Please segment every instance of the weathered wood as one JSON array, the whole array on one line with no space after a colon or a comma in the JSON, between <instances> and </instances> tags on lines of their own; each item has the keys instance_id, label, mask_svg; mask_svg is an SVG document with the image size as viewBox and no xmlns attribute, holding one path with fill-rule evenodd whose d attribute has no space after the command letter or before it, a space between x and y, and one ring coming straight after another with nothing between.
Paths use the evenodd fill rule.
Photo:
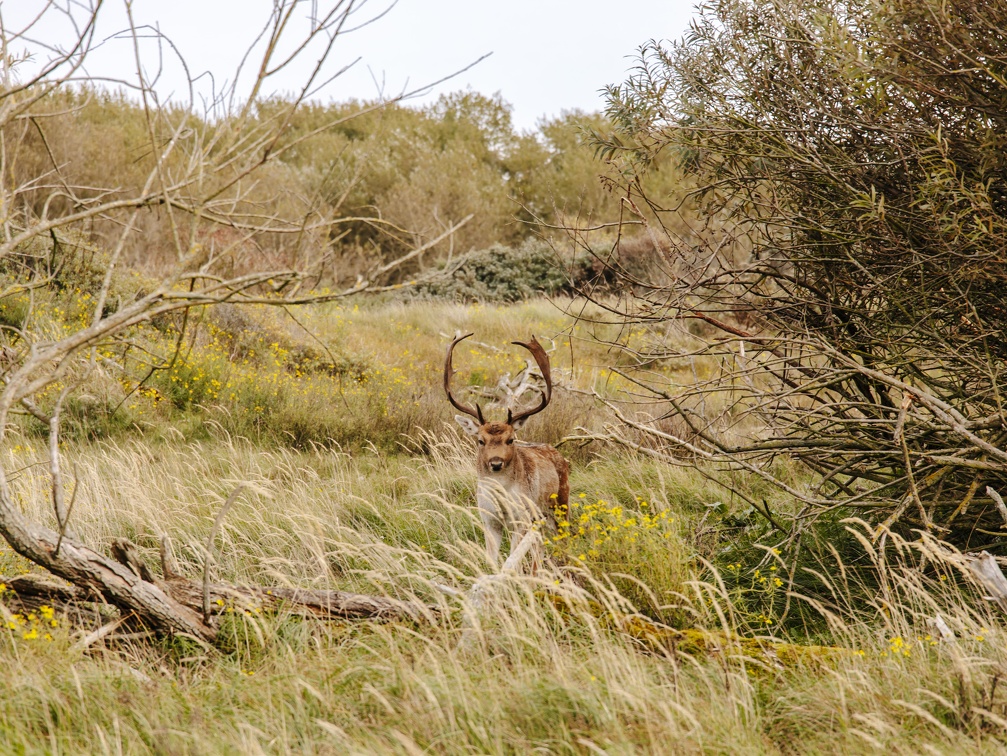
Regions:
<instances>
[{"instance_id":1,"label":"weathered wood","mask_svg":"<svg viewBox=\"0 0 1007 756\"><path fill-rule=\"evenodd\" d=\"M160 546L160 557L162 570L162 574L166 580L182 577L182 573L176 561L172 550L170 537L166 535L161 537Z\"/></svg>"},{"instance_id":2,"label":"weathered wood","mask_svg":"<svg viewBox=\"0 0 1007 756\"><path fill-rule=\"evenodd\" d=\"M73 586L48 575L39 573L29 573L11 577L0 577L0 581L5 587L4 593L10 591L22 598L38 598L48 600L57 603L66 603L84 600L88 600L87 595ZM98 595L91 597L98 600Z\"/></svg>"},{"instance_id":3,"label":"weathered wood","mask_svg":"<svg viewBox=\"0 0 1007 756\"><path fill-rule=\"evenodd\" d=\"M228 611L259 612L289 612L326 619L406 619L416 621L430 617L437 611L436 607L386 597L332 590L306 589L277 587L245 586L190 580L178 574L178 569L170 555L170 542L162 542L161 554L162 564L168 563L168 577L164 581L154 577L144 561L136 545L124 538L117 538L113 544L113 552L119 561L127 565L138 575L145 575L181 605L201 613L204 603L204 589L209 600L210 614L217 615Z\"/></svg>"},{"instance_id":4,"label":"weathered wood","mask_svg":"<svg viewBox=\"0 0 1007 756\"><path fill-rule=\"evenodd\" d=\"M124 538L114 539L110 550L117 561L111 561L64 538L59 557L50 562L60 570L59 576L33 573L0 579L5 588L0 598L0 607L6 605L17 613L48 604L91 624L95 620L107 623L109 604L115 605L122 617L132 617L156 633L189 632L188 627L199 630L190 634L205 642L212 643L218 634L214 622L199 623L204 600L204 582L181 576L171 554L169 542L162 542L161 563L168 567L168 579L157 578L149 569L135 544ZM438 613L437 607L387 597L353 593L345 591L232 585L216 583L205 586L212 616L236 612L251 615L263 613L289 613L326 620L354 620L359 619L428 621ZM95 640L111 634L119 625L112 621ZM157 612L137 610L154 606Z\"/></svg>"},{"instance_id":5,"label":"weathered wood","mask_svg":"<svg viewBox=\"0 0 1007 756\"><path fill-rule=\"evenodd\" d=\"M993 556L984 550L979 556L966 558L965 562L968 568L990 595L984 596L987 600L995 602L1002 609L1007 611L1007 580Z\"/></svg>"},{"instance_id":6,"label":"weathered wood","mask_svg":"<svg viewBox=\"0 0 1007 756\"><path fill-rule=\"evenodd\" d=\"M146 582L154 583L158 582L149 568L140 556L138 551L132 542L124 538L116 538L111 542L110 549L114 558L120 563L126 566L136 575Z\"/></svg>"},{"instance_id":7,"label":"weathered wood","mask_svg":"<svg viewBox=\"0 0 1007 756\"><path fill-rule=\"evenodd\" d=\"M436 608L415 602L407 602L387 597L330 590L283 588L270 588L211 583L208 587L211 614L216 615L229 611L258 612L286 612L326 619L387 619L420 621L429 618L436 612ZM177 578L164 583L166 592L183 605L201 610L203 598L203 587L200 581Z\"/></svg>"},{"instance_id":8,"label":"weathered wood","mask_svg":"<svg viewBox=\"0 0 1007 756\"><path fill-rule=\"evenodd\" d=\"M120 614L116 608L106 603L101 596L92 592L83 591L60 579L46 573L30 573L11 577L0 577L3 588L0 592L0 614L6 622L11 622L15 614L27 615L45 606L52 608L72 625L85 628L99 625Z\"/></svg>"},{"instance_id":9,"label":"weathered wood","mask_svg":"<svg viewBox=\"0 0 1007 756\"><path fill-rule=\"evenodd\" d=\"M131 569L71 539L26 518L12 503L2 468L0 468L0 531L8 542L18 553L84 592L98 595L124 613L132 613L149 628L160 633L183 633L213 644L217 635L216 628L203 621L199 613L175 600L154 583L144 580Z\"/></svg>"}]
</instances>

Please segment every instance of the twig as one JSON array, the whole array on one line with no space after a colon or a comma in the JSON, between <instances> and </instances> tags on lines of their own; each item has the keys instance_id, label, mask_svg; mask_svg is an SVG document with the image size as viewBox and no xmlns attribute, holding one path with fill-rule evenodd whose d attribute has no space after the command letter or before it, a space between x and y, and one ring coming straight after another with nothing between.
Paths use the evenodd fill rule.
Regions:
<instances>
[{"instance_id":1,"label":"twig","mask_svg":"<svg viewBox=\"0 0 1007 756\"><path fill-rule=\"evenodd\" d=\"M111 634L127 620L135 615L131 613L120 616L120 617L101 627L97 630L85 636L71 647L71 652L83 652L96 643L102 640Z\"/></svg>"},{"instance_id":2,"label":"twig","mask_svg":"<svg viewBox=\"0 0 1007 756\"><path fill-rule=\"evenodd\" d=\"M79 476L77 472L76 462L74 465L74 485L71 496L70 502L67 508L66 513L65 520L60 523L59 536L54 551L54 558L58 557L62 542L66 534L66 530L76 499L79 486Z\"/></svg>"},{"instance_id":3,"label":"twig","mask_svg":"<svg viewBox=\"0 0 1007 756\"><path fill-rule=\"evenodd\" d=\"M171 546L171 538L167 535L163 535L160 541L160 555L162 570L162 574L165 580L173 580L183 576L173 554Z\"/></svg>"},{"instance_id":4,"label":"twig","mask_svg":"<svg viewBox=\"0 0 1007 756\"><path fill-rule=\"evenodd\" d=\"M773 528L784 534L789 535L791 531L787 531L778 524L772 515L769 508L768 501L763 497L762 502L764 510L760 510L758 506L755 506L753 501L753 509L765 518Z\"/></svg>"},{"instance_id":5,"label":"twig","mask_svg":"<svg viewBox=\"0 0 1007 756\"><path fill-rule=\"evenodd\" d=\"M29 397L24 397L20 400L20 404L31 414L37 419L44 423L49 424L50 419Z\"/></svg>"},{"instance_id":6,"label":"twig","mask_svg":"<svg viewBox=\"0 0 1007 756\"><path fill-rule=\"evenodd\" d=\"M48 418L49 432L49 446L50 472L52 483L52 496L56 519L60 530L61 540L68 521L68 514L65 506L60 465L59 446L59 424L62 404L72 387L69 383L58 395L52 415Z\"/></svg>"},{"instance_id":7,"label":"twig","mask_svg":"<svg viewBox=\"0 0 1007 756\"><path fill-rule=\"evenodd\" d=\"M929 528L932 524L926 512L919 494L919 490L913 472L912 463L908 446L905 436L904 428L908 410L913 401L913 394L907 392L902 401L899 414L894 431L893 437L900 446L903 457L903 462L908 480L910 494L918 509L924 526Z\"/></svg>"},{"instance_id":8,"label":"twig","mask_svg":"<svg viewBox=\"0 0 1007 756\"><path fill-rule=\"evenodd\" d=\"M384 265L377 268L371 272L369 277L371 280L401 265L428 250L443 240L449 237L469 222L474 217L474 214L470 214L430 241L412 250L408 253L395 259Z\"/></svg>"},{"instance_id":9,"label":"twig","mask_svg":"<svg viewBox=\"0 0 1007 756\"><path fill-rule=\"evenodd\" d=\"M1005 505L1004 501L1000 494L990 486L987 486L985 490L987 495L993 500L1006 524L1007 522L1007 505Z\"/></svg>"},{"instance_id":10,"label":"twig","mask_svg":"<svg viewBox=\"0 0 1007 756\"><path fill-rule=\"evenodd\" d=\"M209 587L209 574L212 555L213 544L219 529L229 509L245 487L242 483L230 495L217 515L209 536L205 552L205 556L202 585L203 593L203 615L204 623L209 624L210 610Z\"/></svg>"}]
</instances>

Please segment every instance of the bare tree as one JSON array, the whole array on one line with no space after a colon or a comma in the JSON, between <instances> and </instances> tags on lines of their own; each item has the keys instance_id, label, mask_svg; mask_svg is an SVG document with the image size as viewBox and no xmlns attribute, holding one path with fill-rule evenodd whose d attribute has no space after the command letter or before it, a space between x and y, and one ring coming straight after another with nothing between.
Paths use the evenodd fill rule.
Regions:
<instances>
[{"instance_id":1,"label":"bare tree","mask_svg":"<svg viewBox=\"0 0 1007 756\"><path fill-rule=\"evenodd\" d=\"M58 279L70 251L88 249L88 232L98 221L117 227L117 237L107 250L96 251L101 279L85 323L53 339L22 324L3 325L3 384L0 393L0 443L15 413L30 412L50 429L49 455L56 529L26 519L12 498L7 472L0 468L0 533L16 551L74 586L70 589L41 585L35 589L109 602L159 632L182 632L212 643L217 631L205 608L210 594L269 604L280 594L185 580L171 567L170 548L164 553L164 580L154 578L125 542L115 547L113 560L72 536L72 500L64 500L59 440L61 407L104 364L99 349L122 339L133 326L167 314L224 302L287 305L319 302L382 289L384 276L458 229L459 223L390 262L380 261L352 284L330 293L317 294L318 267L339 224L347 219L336 209L307 197L298 216L278 214L262 178L267 169L305 138L290 139L285 131L296 108L331 79L331 55L348 23L359 24L360 3L347 0L312 5L314 16L302 16L303 2L277 0L251 53L228 86L214 94L200 115L191 104L196 95L190 81L190 105L163 103L154 85L159 71L150 72L143 45L154 44L161 55L175 54L169 40L136 25L128 2L129 27L120 33L133 47L132 73L121 72L115 82L143 104L148 172L140 189L132 192L115 185L77 185L46 143L46 119L56 98L70 90L88 96L100 82L87 75L87 63L96 48L96 29L106 9L100 0L89 4L47 2L22 29L1 28L3 86L0 95L0 203L0 261L5 287L0 297L27 296ZM111 296L125 246L135 243L151 213L169 229L173 254L158 280L147 282L126 301ZM386 599L325 592L294 592L284 597L308 612L331 616L414 615L422 609ZM297 94L264 117L259 107L275 73L307 58L310 72ZM277 267L247 251L243 243L265 234L278 235L305 254L289 255L290 267ZM19 150L28 139L40 139L51 159L45 172L15 181ZM47 43L39 29L57 15L75 30L74 39ZM228 243L215 246L202 243L216 229L229 229ZM240 269L231 264L240 252L247 255ZM57 386L55 401L42 395Z\"/></svg>"}]
</instances>

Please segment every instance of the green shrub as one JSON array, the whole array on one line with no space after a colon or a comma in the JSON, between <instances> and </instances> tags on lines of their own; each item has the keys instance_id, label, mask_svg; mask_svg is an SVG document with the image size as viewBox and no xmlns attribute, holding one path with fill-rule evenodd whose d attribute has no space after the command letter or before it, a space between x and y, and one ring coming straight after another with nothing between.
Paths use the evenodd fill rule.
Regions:
<instances>
[{"instance_id":1,"label":"green shrub","mask_svg":"<svg viewBox=\"0 0 1007 756\"><path fill-rule=\"evenodd\" d=\"M72 309L75 313L86 312L85 320L89 320L92 314L91 309L103 287L111 260L109 254L88 242L83 234L62 230L48 239L35 238L19 246L0 262L0 278L6 286L19 287L1 301L6 306L0 313L3 323L20 327L30 316L29 308L55 295L61 298L60 307ZM112 270L104 307L105 313L116 311L123 303L130 302L150 283L137 273L119 266ZM50 285L44 288L46 295L29 297L21 287L35 286L38 282L48 280Z\"/></svg>"},{"instance_id":2,"label":"green shrub","mask_svg":"<svg viewBox=\"0 0 1007 756\"><path fill-rule=\"evenodd\" d=\"M553 295L571 292L570 280L557 254L549 244L533 238L514 248L498 244L485 249L470 253L446 269L450 271L445 277L421 284L414 291L419 296L454 299L464 301L486 301L515 302L543 295Z\"/></svg>"},{"instance_id":3,"label":"green shrub","mask_svg":"<svg viewBox=\"0 0 1007 756\"><path fill-rule=\"evenodd\" d=\"M23 330L31 313L31 298L27 292L21 291L15 291L0 299L0 325Z\"/></svg>"},{"instance_id":4,"label":"green shrub","mask_svg":"<svg viewBox=\"0 0 1007 756\"><path fill-rule=\"evenodd\" d=\"M470 302L516 302L539 296L591 294L615 292L639 281L658 281L667 277L661 266L665 252L657 242L642 235L622 240L618 245L602 244L586 247L569 257L557 253L552 244L540 239L530 239L515 247L497 244L487 249L472 252L444 268L444 276L420 284L411 291L418 297L439 298Z\"/></svg>"}]
</instances>

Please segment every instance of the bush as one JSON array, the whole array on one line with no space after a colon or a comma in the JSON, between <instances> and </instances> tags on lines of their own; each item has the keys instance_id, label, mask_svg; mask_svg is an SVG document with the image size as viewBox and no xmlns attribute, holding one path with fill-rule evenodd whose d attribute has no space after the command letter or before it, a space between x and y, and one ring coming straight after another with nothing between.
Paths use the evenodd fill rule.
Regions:
<instances>
[{"instance_id":1,"label":"bush","mask_svg":"<svg viewBox=\"0 0 1007 756\"><path fill-rule=\"evenodd\" d=\"M463 301L484 301L515 302L543 295L553 295L572 292L570 279L554 249L544 241L533 239L513 248L498 244L487 249L470 253L446 269L451 272L444 277L416 286L415 293L419 296L453 299Z\"/></svg>"},{"instance_id":2,"label":"bush","mask_svg":"<svg viewBox=\"0 0 1007 756\"><path fill-rule=\"evenodd\" d=\"M87 320L94 315L89 310L102 290L110 262L110 255L87 241L82 234L63 229L44 240L37 238L20 245L0 262L0 280L10 288L4 300L6 315L0 315L3 323L13 325L25 321L30 298L26 293L29 287L43 292L43 298L53 295L63 295L63 305L69 307ZM104 308L104 313L115 312L123 304L133 300L139 292L151 284L136 272L119 266L112 270ZM38 284L46 281L51 285L39 290Z\"/></svg>"},{"instance_id":3,"label":"bush","mask_svg":"<svg viewBox=\"0 0 1007 756\"><path fill-rule=\"evenodd\" d=\"M666 507L658 507L638 496L624 505L581 493L572 497L566 510L557 509L558 529L546 542L551 555L566 563L588 567L597 574L603 574L637 610L666 622L681 624L686 620L666 606L669 597L683 593L686 582L693 577L688 558L690 547L681 536L674 513Z\"/></svg>"},{"instance_id":4,"label":"bush","mask_svg":"<svg viewBox=\"0 0 1007 756\"><path fill-rule=\"evenodd\" d=\"M510 247L499 244L467 255L444 269L445 276L421 284L412 290L416 296L449 299L466 302L516 302L539 296L576 295L598 296L638 288L640 283L666 282L668 277L663 265L669 250L662 242L644 234L621 239L618 243L580 245L572 256L560 255L551 243L538 239L527 240L518 247Z\"/></svg>"},{"instance_id":5,"label":"bush","mask_svg":"<svg viewBox=\"0 0 1007 756\"><path fill-rule=\"evenodd\" d=\"M609 91L609 117L623 129L601 151L624 166L631 202L665 222L679 198L648 195L640 179L659 156L674 155L697 184L693 196L707 221L700 244L675 244L671 277L646 288L631 316L656 325L655 338L681 320L698 319L719 330L709 347L727 367L722 380L694 389L692 404L726 391L737 397L719 439L704 437L711 454L760 465L776 451L800 457L818 477L804 501L821 512L841 502L870 507L878 525L944 529L950 539L972 548L1001 544L1002 520L987 489L1007 491L1007 433L1002 390L1007 308L1003 308L1003 247L1007 238L1006 127L990 114L990 103L1007 101L1001 63L1007 50L1007 9L1001 4L925 1L809 3L792 0L724 0L704 6L686 42L647 45L631 80ZM767 432L737 443L727 435L746 413ZM676 386L670 415L690 406ZM700 425L712 430L718 420L707 416ZM655 385L655 397L667 398L669 392Z\"/></svg>"}]
</instances>

